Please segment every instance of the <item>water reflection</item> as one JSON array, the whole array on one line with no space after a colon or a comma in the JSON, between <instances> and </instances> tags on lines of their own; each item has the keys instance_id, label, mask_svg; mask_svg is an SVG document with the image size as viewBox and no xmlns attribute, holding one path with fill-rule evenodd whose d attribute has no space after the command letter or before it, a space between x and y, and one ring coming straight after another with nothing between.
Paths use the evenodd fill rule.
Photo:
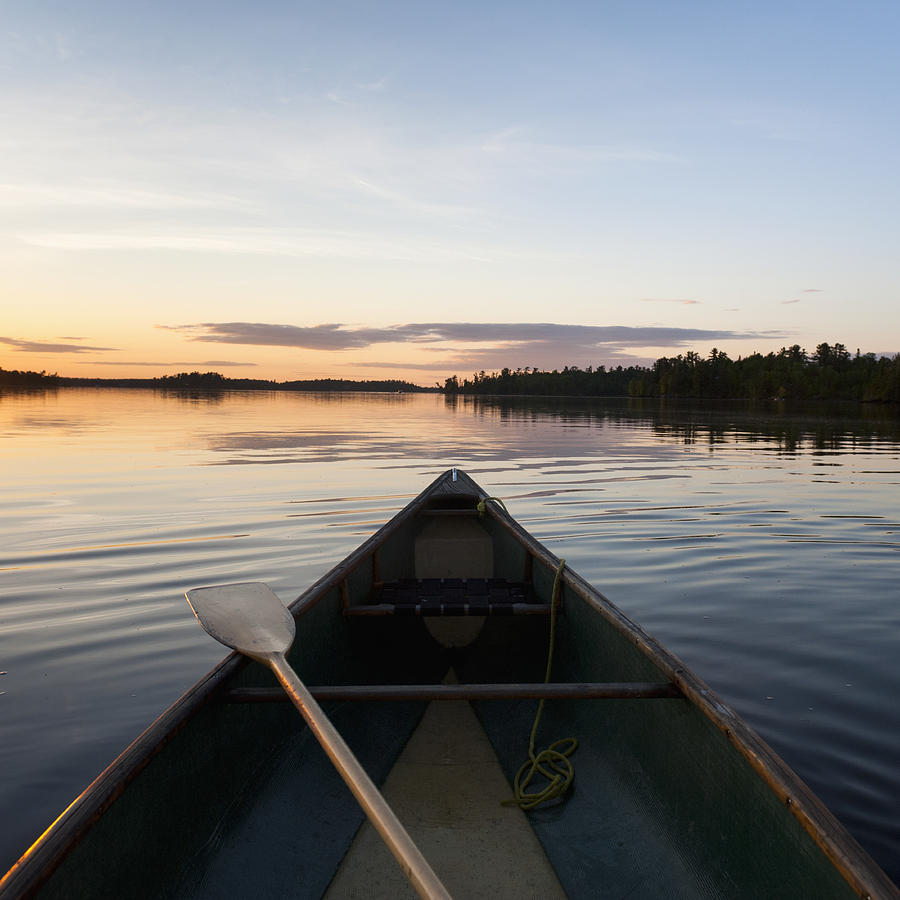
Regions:
<instances>
[{"instance_id":1,"label":"water reflection","mask_svg":"<svg viewBox=\"0 0 900 900\"><path fill-rule=\"evenodd\" d=\"M649 400L640 398L589 400L578 398L488 398L469 396L446 396L445 401L450 409L504 422L556 422L587 427L605 424L647 428L668 443L722 445L745 441L765 445L778 452L799 453L810 449L833 451L868 449L887 440L900 444L900 411L894 407L877 404L840 404L793 408L784 403L706 402L699 406L685 401Z\"/></svg>"},{"instance_id":2,"label":"water reflection","mask_svg":"<svg viewBox=\"0 0 900 900\"><path fill-rule=\"evenodd\" d=\"M900 581L897 577L900 425L883 407L790 411L786 407L623 400L509 399L404 395L62 389L0 396L0 467L9 476L0 483L0 667L4 674L0 708L0 808L24 810L22 817L0 819L0 869L16 855L140 729L206 671L219 654L196 628L181 594L188 587L227 581L266 580L287 600L297 595L444 469L459 464L505 502L522 523L681 657L763 733L894 875L900 875L900 772L895 768L900 686Z\"/></svg>"},{"instance_id":3,"label":"water reflection","mask_svg":"<svg viewBox=\"0 0 900 900\"><path fill-rule=\"evenodd\" d=\"M799 416L775 405L709 404L701 408L678 403L642 400L612 400L592 401L551 398L487 398L460 396L408 395L313 394L300 396L285 395L273 401L299 414L282 420L278 429L216 431L205 436L206 446L216 454L215 465L287 464L366 458L374 460L443 458L462 462L517 461L542 468L570 460L642 452L657 457L671 457L678 446L717 450L740 445L786 457L815 452L830 454L867 451L900 444L900 422L886 414L860 419L840 411L825 418L807 412Z\"/></svg>"},{"instance_id":4,"label":"water reflection","mask_svg":"<svg viewBox=\"0 0 900 900\"><path fill-rule=\"evenodd\" d=\"M200 404L209 405L219 405L225 400L226 395L231 392L207 390L202 391L196 390L180 390L162 389L154 392L167 400L174 400L182 403L194 405Z\"/></svg>"}]
</instances>

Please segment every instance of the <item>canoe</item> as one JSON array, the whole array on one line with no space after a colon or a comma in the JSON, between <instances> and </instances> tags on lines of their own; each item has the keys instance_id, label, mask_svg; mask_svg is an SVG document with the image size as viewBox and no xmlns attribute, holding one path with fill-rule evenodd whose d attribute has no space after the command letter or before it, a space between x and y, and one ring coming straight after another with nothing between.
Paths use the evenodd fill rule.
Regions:
<instances>
[{"instance_id":1,"label":"canoe","mask_svg":"<svg viewBox=\"0 0 900 900\"><path fill-rule=\"evenodd\" d=\"M400 817L453 896L772 898L900 897L897 887L783 761L697 676L530 535L467 474L453 469L443 474L369 539L289 605L298 636L287 658ZM267 668L233 652L153 723L70 805L0 881L0 897L359 897L412 895L398 866L371 833L362 812ZM574 780L563 794L526 811L508 800L533 738L535 754L554 741L574 767Z\"/></svg>"}]
</instances>

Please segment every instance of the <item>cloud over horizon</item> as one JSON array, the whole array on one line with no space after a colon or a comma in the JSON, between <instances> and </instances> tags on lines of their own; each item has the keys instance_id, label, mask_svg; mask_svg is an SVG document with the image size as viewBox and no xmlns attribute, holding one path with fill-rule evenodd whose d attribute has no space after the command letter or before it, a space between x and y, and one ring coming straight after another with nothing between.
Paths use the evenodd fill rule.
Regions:
<instances>
[{"instance_id":1,"label":"cloud over horizon","mask_svg":"<svg viewBox=\"0 0 900 900\"><path fill-rule=\"evenodd\" d=\"M157 327L182 334L188 341L268 347L283 347L325 352L358 351L379 345L400 344L417 347L428 355L424 358L388 361L347 360L345 364L357 367L455 371L487 369L525 365L552 368L564 365L650 365L659 353L676 353L695 345L750 340L770 340L788 336L781 332L750 332L657 326L604 326L530 322L508 323L439 322L409 323L378 327L330 323L308 326L254 322L209 322Z\"/></svg>"},{"instance_id":2,"label":"cloud over horizon","mask_svg":"<svg viewBox=\"0 0 900 900\"><path fill-rule=\"evenodd\" d=\"M4 336L0 336L0 342L9 346L18 351L41 353L77 353L90 352L113 351L119 348L64 343L46 342L18 339ZM80 338L73 338L70 340L80 340Z\"/></svg>"},{"instance_id":3,"label":"cloud over horizon","mask_svg":"<svg viewBox=\"0 0 900 900\"><path fill-rule=\"evenodd\" d=\"M672 303L682 305L698 305L702 302L694 299L680 298L641 298L641 302L658 303Z\"/></svg>"},{"instance_id":4,"label":"cloud over horizon","mask_svg":"<svg viewBox=\"0 0 900 900\"><path fill-rule=\"evenodd\" d=\"M254 362L225 360L177 361L179 360L165 362L140 360L121 360L117 361L105 360L90 361L90 365L131 366L164 368L174 366L195 368L199 366L226 367L256 367L260 364Z\"/></svg>"},{"instance_id":5,"label":"cloud over horizon","mask_svg":"<svg viewBox=\"0 0 900 900\"><path fill-rule=\"evenodd\" d=\"M559 346L572 349L620 351L626 348L657 347L684 347L696 342L765 339L788 336L781 332L749 332L656 326L599 326L550 323L411 323L380 327L367 327L330 323L308 326L252 322L200 323L158 327L181 333L191 341L262 346L294 347L300 349L333 351L362 349L377 344L389 343L440 344L490 344L503 347Z\"/></svg>"}]
</instances>

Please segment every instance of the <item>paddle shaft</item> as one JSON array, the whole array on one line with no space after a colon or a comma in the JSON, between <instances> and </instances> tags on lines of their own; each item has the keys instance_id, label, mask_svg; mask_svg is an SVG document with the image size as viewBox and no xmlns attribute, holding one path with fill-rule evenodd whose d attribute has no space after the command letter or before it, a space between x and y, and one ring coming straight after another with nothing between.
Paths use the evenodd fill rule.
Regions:
<instances>
[{"instance_id":1,"label":"paddle shaft","mask_svg":"<svg viewBox=\"0 0 900 900\"><path fill-rule=\"evenodd\" d=\"M343 739L316 701L287 662L283 653L270 653L265 659L347 785L397 861L419 896L428 900L450 900L450 895Z\"/></svg>"}]
</instances>

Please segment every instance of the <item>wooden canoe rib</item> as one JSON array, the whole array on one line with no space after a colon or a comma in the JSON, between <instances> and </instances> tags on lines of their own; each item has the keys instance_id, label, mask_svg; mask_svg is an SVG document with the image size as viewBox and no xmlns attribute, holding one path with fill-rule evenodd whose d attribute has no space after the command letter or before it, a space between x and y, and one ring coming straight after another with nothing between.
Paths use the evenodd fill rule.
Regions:
<instances>
[{"instance_id":1,"label":"wooden canoe rib","mask_svg":"<svg viewBox=\"0 0 900 900\"><path fill-rule=\"evenodd\" d=\"M547 727L579 735L575 792L560 808L530 817L532 827L569 896L826 897L900 898L900 891L785 763L702 681L570 568L563 569L555 683L542 685L550 591L560 562L465 474L446 471L392 519L290 605L299 633L292 662L316 691L377 782L385 777L430 700L470 700L507 776L520 764L537 698L547 699ZM246 869L273 879L260 893L323 894L362 820L325 773L287 705L276 701L269 674L232 654L165 712L78 797L0 881L0 898L86 896L211 896L216 884L237 896ZM472 580L499 579L521 587L524 595L460 613L451 602L385 597L384 586L437 578ZM484 621L471 645L442 649L427 630L433 622L459 618ZM309 853L291 855L285 872L278 871L286 854L272 855L285 831ZM439 572L443 550L433 550L458 535L463 549L448 556L467 563ZM452 665L463 684L439 683ZM530 607L525 615L500 611L504 604ZM253 827L228 840L248 819Z\"/></svg>"}]
</instances>

